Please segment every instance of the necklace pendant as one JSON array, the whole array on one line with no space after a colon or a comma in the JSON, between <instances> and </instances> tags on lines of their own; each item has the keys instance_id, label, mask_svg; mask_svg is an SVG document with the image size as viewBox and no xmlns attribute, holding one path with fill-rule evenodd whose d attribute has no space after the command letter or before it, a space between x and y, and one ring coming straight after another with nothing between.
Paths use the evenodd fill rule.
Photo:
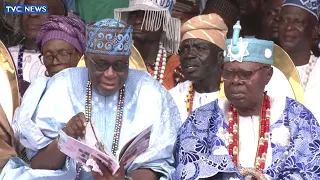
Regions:
<instances>
[{"instance_id":1,"label":"necklace pendant","mask_svg":"<svg viewBox=\"0 0 320 180\"><path fill-rule=\"evenodd\" d=\"M104 152L105 151L105 147L103 143L104 142L98 141L97 142L95 145L97 149Z\"/></svg>"}]
</instances>

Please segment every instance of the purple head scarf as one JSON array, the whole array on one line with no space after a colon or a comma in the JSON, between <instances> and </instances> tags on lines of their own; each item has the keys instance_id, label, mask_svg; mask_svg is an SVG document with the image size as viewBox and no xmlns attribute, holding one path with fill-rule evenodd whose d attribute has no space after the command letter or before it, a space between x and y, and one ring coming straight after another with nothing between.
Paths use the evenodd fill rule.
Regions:
<instances>
[{"instance_id":1,"label":"purple head scarf","mask_svg":"<svg viewBox=\"0 0 320 180\"><path fill-rule=\"evenodd\" d=\"M85 50L85 25L83 21L78 17L74 15L68 16L63 16L51 15L41 26L40 31L36 39L36 41L40 47L42 47L44 43L52 39L60 39L65 41L73 45L79 52L83 54Z\"/></svg>"}]
</instances>

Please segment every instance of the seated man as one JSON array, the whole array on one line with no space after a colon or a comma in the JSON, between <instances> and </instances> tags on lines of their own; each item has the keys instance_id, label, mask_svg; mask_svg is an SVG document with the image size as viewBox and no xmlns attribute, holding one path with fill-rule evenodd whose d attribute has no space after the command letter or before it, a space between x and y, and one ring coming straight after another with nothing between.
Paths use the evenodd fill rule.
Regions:
<instances>
[{"instance_id":1,"label":"seated man","mask_svg":"<svg viewBox=\"0 0 320 180\"><path fill-rule=\"evenodd\" d=\"M320 94L318 93L320 90L320 57L315 56L312 50L312 42L314 38L318 28L320 1L308 1L290 0L286 0L281 8L279 20L279 42L282 48L286 51L293 61L296 67L303 85L305 101L305 105L314 115L319 121L320 117L320 113L318 105L318 99L320 99Z\"/></svg>"},{"instance_id":2,"label":"seated man","mask_svg":"<svg viewBox=\"0 0 320 180\"><path fill-rule=\"evenodd\" d=\"M42 178L59 179L97 179L102 178L111 179L115 178L123 180L125 175L134 179L170 179L170 175L174 169L172 165L174 161L172 153L177 131L180 125L180 115L172 97L160 84L144 71L132 70L128 65L132 42L132 26L121 23L113 19L106 19L86 26L86 54L85 59L87 68L72 68L63 71L50 78L46 85L45 89L37 88L37 84L32 83L25 95L21 106L16 112L14 126L18 138L27 149L27 154L32 166L35 170L15 166L10 164L12 168L7 171L7 177L18 177L22 179ZM136 158L132 163L120 168L125 174L117 174L112 178L108 170L104 171L102 176L69 158L58 149L58 134L63 131L67 135L77 139L82 138L91 144L102 144L115 154L132 138L151 125L153 126L149 147L146 152ZM87 122L91 122L96 128L92 126L97 136L89 136L90 126L86 126ZM99 166L100 170L108 168Z\"/></svg>"},{"instance_id":3,"label":"seated man","mask_svg":"<svg viewBox=\"0 0 320 180\"><path fill-rule=\"evenodd\" d=\"M259 36L263 39L272 41L277 44L279 44L279 22L279 18L281 7L284 1L282 0L269 0L271 1L266 1L263 6L263 17L262 30L260 35Z\"/></svg>"},{"instance_id":4,"label":"seated man","mask_svg":"<svg viewBox=\"0 0 320 180\"><path fill-rule=\"evenodd\" d=\"M274 42L255 39L239 38L240 28L240 23L235 26L233 40L228 40L223 73L225 92L227 100L220 99L199 108L192 113L179 131L177 142L177 169L174 175L176 179L197 179L201 178L216 179L242 179L247 176L259 179L320 179L319 166L320 161L319 144L320 127L317 121L309 110L295 100L284 96L275 98L274 94L265 92L265 87L269 82L273 74L272 66Z\"/></svg>"},{"instance_id":5,"label":"seated man","mask_svg":"<svg viewBox=\"0 0 320 180\"><path fill-rule=\"evenodd\" d=\"M188 80L175 86L170 92L178 107L183 121L189 116L192 111L201 106L213 101L218 98L222 71L221 71L223 60L223 53L225 46L226 35L228 30L226 25L220 16L215 14L196 16L185 23L182 27L182 42L180 46L180 55L182 68L184 77Z\"/></svg>"},{"instance_id":6,"label":"seated man","mask_svg":"<svg viewBox=\"0 0 320 180\"><path fill-rule=\"evenodd\" d=\"M134 45L144 61L145 64L150 75L156 79L168 90L174 87L176 84L174 77L174 69L179 66L179 60L175 58L171 59L169 54L177 54L180 42L180 28L181 24L179 19L173 18L170 15L176 1L172 0L163 1L151 0L147 1L143 0L131 0L128 8L118 8L114 10L115 18L133 26L133 35Z\"/></svg>"}]
</instances>

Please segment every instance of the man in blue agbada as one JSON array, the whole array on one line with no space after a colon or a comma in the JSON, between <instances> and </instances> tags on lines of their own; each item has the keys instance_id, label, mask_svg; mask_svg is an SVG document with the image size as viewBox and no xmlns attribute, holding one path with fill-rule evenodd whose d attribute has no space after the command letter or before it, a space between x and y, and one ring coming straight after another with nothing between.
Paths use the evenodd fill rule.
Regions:
<instances>
[{"instance_id":1,"label":"man in blue agbada","mask_svg":"<svg viewBox=\"0 0 320 180\"><path fill-rule=\"evenodd\" d=\"M225 53L223 72L224 84L226 99L219 99L211 103L196 109L182 126L178 134L176 156L177 166L173 179L245 179L253 177L257 179L320 179L320 126L310 111L297 101L284 95L277 95L283 90L281 86L277 89L278 93L271 93L265 92L265 87L269 82L273 74L273 67L271 67L274 57L274 42L255 39L239 38L240 26L239 21L234 27L233 39L226 40L228 47Z\"/></svg>"},{"instance_id":2,"label":"man in blue agbada","mask_svg":"<svg viewBox=\"0 0 320 180\"><path fill-rule=\"evenodd\" d=\"M88 68L73 68L60 72L48 80L39 80L32 84L26 93L21 106L15 114L14 127L17 138L27 149L27 155L31 162L31 167L25 166L17 159L11 159L6 166L1 176L10 179L57 179L61 180L88 179L162 179L170 179L173 168L174 159L172 153L177 131L180 125L180 118L178 110L171 96L162 86L145 72L129 69L128 64L132 42L132 27L112 19L105 19L95 23L87 25L87 40L85 60ZM152 124L152 131L149 146L146 152L136 157L134 161L124 167L120 166L120 171L113 176L108 169L99 161L95 162L102 173L100 174L89 168L82 166L58 150L58 134L63 133L75 138L82 138L91 146L102 144L115 154L132 138ZM93 136L94 131L97 136Z\"/></svg>"}]
</instances>

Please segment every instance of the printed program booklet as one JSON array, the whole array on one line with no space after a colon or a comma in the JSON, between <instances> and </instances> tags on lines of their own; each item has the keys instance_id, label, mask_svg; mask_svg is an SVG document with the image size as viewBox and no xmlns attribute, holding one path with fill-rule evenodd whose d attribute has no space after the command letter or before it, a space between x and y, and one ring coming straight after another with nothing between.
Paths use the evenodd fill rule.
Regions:
<instances>
[{"instance_id":1,"label":"printed program booklet","mask_svg":"<svg viewBox=\"0 0 320 180\"><path fill-rule=\"evenodd\" d=\"M98 159L108 167L112 174L116 173L120 167L120 162L124 163L124 166L130 163L138 156L143 153L148 149L149 145L150 137L152 129L152 126L150 126L140 133L125 144L121 150L118 158L112 154L112 152L107 150L106 152L101 151L94 147L91 147L67 135L62 131L60 133L59 142L58 144L60 151L84 165L85 165L87 160L92 157Z\"/></svg>"}]
</instances>

